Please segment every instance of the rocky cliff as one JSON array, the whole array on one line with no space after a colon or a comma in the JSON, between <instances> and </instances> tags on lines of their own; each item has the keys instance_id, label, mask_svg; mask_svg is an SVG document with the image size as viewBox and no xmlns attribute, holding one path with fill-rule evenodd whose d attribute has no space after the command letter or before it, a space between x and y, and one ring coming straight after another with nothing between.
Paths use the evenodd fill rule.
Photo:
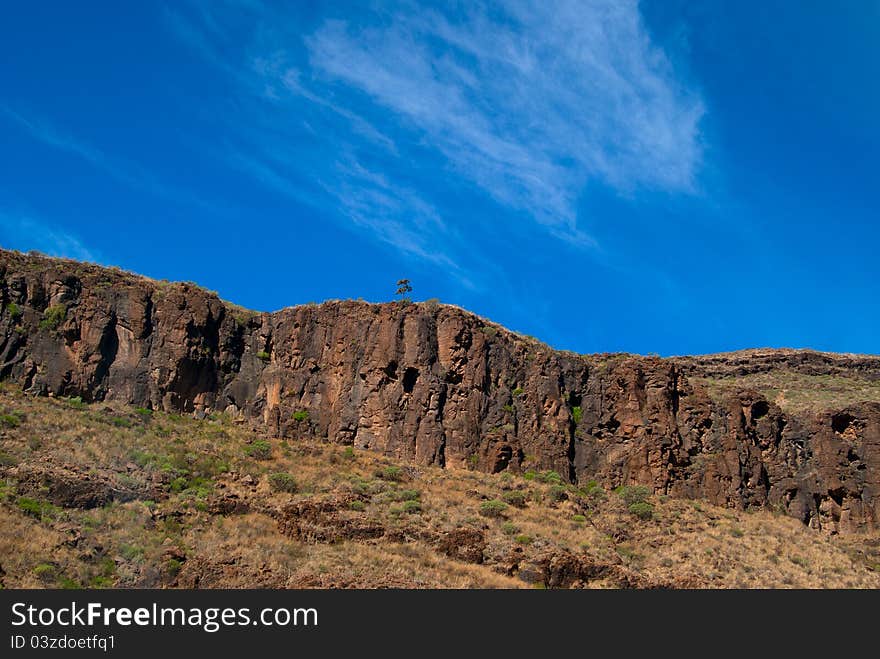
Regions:
<instances>
[{"instance_id":1,"label":"rocky cliff","mask_svg":"<svg viewBox=\"0 0 880 659\"><path fill-rule=\"evenodd\" d=\"M65 260L0 251L0 378L11 380L37 395L80 396L87 401L114 400L142 407L200 415L224 411L281 437L314 436L424 464L489 471L553 470L575 484L645 484L669 496L705 498L716 504L739 508L767 506L783 510L812 526L836 533L876 529L880 520L880 401L866 401L841 410L816 410L803 414L786 413L755 391L738 391L718 399L687 378L716 369L773 368L780 355L738 365L726 357L661 359L623 355L584 356L560 352L452 306L429 304L373 304L345 301L295 307L271 313L253 313L225 303L214 294L191 284L159 282L119 271ZM870 358L845 357L832 362L836 369L877 369ZM807 363L826 359L808 352Z\"/></svg>"}]
</instances>

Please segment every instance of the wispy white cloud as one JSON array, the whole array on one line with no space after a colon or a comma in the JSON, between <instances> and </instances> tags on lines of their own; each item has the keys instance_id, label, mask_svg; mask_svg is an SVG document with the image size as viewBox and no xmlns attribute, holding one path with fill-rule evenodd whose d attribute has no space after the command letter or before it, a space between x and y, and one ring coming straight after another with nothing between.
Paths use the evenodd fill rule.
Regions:
<instances>
[{"instance_id":1,"label":"wispy white cloud","mask_svg":"<svg viewBox=\"0 0 880 659\"><path fill-rule=\"evenodd\" d=\"M508 2L499 7L467 2L464 14L457 16L407 6L369 27L331 19L306 39L311 65L327 79L357 88L423 133L430 144L442 151L453 169L482 187L500 203L525 211L542 224L577 232L577 198L587 180L597 179L627 194L641 186L679 191L692 191L701 156L699 122L704 108L698 96L679 85L664 54L651 44L634 0L575 2Z\"/></svg>"},{"instance_id":2,"label":"wispy white cloud","mask_svg":"<svg viewBox=\"0 0 880 659\"><path fill-rule=\"evenodd\" d=\"M489 4L477 1L428 9L424 3L390 3L343 12L332 5L309 27L278 9L194 0L189 9L169 15L173 32L240 86L236 115L227 122L239 144L227 153L229 162L276 191L332 211L412 255L463 273L456 254L464 253L469 219L435 194L437 185L465 186L495 202L505 222L530 220L533 227L577 247L596 246L586 227L593 218L578 217L579 200L587 185L598 182L626 196L647 189L689 194L696 189L702 156L700 122L704 109L699 93L680 82L665 54L652 43L635 0L562 0L552 3L518 0ZM438 164L425 165L413 152L432 154Z\"/></svg>"},{"instance_id":3,"label":"wispy white cloud","mask_svg":"<svg viewBox=\"0 0 880 659\"><path fill-rule=\"evenodd\" d=\"M45 118L25 115L5 105L0 104L0 115L12 121L36 140L48 146L71 154L80 158L124 185L170 201L210 209L214 206L187 190L171 186L159 180L150 172L135 163L112 157L100 149L63 131Z\"/></svg>"},{"instance_id":4,"label":"wispy white cloud","mask_svg":"<svg viewBox=\"0 0 880 659\"><path fill-rule=\"evenodd\" d=\"M25 251L36 250L52 256L64 257L91 262L97 262L98 258L94 251L88 248L78 237L47 222L29 215L0 211L0 246L10 249Z\"/></svg>"}]
</instances>

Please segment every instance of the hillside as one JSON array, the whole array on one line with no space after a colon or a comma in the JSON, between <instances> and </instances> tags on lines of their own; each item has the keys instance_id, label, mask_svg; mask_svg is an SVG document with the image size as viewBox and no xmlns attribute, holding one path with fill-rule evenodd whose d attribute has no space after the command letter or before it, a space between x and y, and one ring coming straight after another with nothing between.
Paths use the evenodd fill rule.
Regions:
<instances>
[{"instance_id":1,"label":"hillside","mask_svg":"<svg viewBox=\"0 0 880 659\"><path fill-rule=\"evenodd\" d=\"M456 307L440 304L337 301L261 313L243 310L192 284L159 282L120 271L71 261L2 251L0 255L0 377L28 394L186 415L198 419L220 415L252 433L304 445L311 443L365 450L399 463L457 472L510 475L552 472L566 485L581 489L592 484L608 492L620 487L645 486L655 496L701 500L732 511L779 510L816 530L834 534L875 534L880 516L880 398L877 394L877 358L796 351L763 351L665 359L627 355L580 355L557 351Z\"/></svg>"},{"instance_id":2,"label":"hillside","mask_svg":"<svg viewBox=\"0 0 880 659\"><path fill-rule=\"evenodd\" d=\"M371 452L325 442L266 438L222 412L202 419L106 403L86 404L77 399L34 397L9 384L0 385L0 584L4 587L156 587L511 588L880 587L880 539L875 535L827 536L773 510L740 511L655 494L635 486L609 491L594 483L568 485L554 472L493 474L403 463Z\"/></svg>"},{"instance_id":3,"label":"hillside","mask_svg":"<svg viewBox=\"0 0 880 659\"><path fill-rule=\"evenodd\" d=\"M710 394L720 398L744 389L753 389L785 411L793 413L805 413L840 409L864 401L880 401L880 357L876 356L827 353L808 350L764 349L690 357L673 358L677 365L693 382L705 386Z\"/></svg>"}]
</instances>

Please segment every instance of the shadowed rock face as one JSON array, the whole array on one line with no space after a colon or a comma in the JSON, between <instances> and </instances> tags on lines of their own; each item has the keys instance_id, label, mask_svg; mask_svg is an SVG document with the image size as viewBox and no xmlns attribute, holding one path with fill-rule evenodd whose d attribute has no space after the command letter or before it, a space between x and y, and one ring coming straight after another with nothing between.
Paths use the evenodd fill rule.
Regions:
<instances>
[{"instance_id":1,"label":"shadowed rock face","mask_svg":"<svg viewBox=\"0 0 880 659\"><path fill-rule=\"evenodd\" d=\"M111 400L167 411L231 413L280 437L294 438L308 434L424 464L495 471L553 470L574 484L595 481L604 487L642 483L671 496L700 497L730 507L775 506L817 528L845 532L875 529L880 519L880 402L864 403L842 410L792 417L754 392L745 391L718 402L687 380L686 373L724 366L724 362L611 355L586 357L555 351L452 306L423 304L331 302L259 314L237 309L194 285L161 283L118 271L67 261L0 251L0 375L39 395L80 396L86 401Z\"/></svg>"}]
</instances>

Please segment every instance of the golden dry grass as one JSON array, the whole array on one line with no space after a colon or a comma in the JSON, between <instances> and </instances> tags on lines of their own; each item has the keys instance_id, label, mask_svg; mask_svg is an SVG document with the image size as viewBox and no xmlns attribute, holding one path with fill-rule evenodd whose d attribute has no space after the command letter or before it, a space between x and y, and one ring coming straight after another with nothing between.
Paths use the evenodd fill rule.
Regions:
<instances>
[{"instance_id":1,"label":"golden dry grass","mask_svg":"<svg viewBox=\"0 0 880 659\"><path fill-rule=\"evenodd\" d=\"M854 374L845 376L837 375L810 375L793 371L777 370L735 377L709 378L692 377L692 381L707 388L710 394L716 397L743 389L752 389L758 391L768 400L775 402L784 411L794 413L815 412L841 409L853 404L863 402L880 402L880 380L874 380Z\"/></svg>"}]
</instances>

